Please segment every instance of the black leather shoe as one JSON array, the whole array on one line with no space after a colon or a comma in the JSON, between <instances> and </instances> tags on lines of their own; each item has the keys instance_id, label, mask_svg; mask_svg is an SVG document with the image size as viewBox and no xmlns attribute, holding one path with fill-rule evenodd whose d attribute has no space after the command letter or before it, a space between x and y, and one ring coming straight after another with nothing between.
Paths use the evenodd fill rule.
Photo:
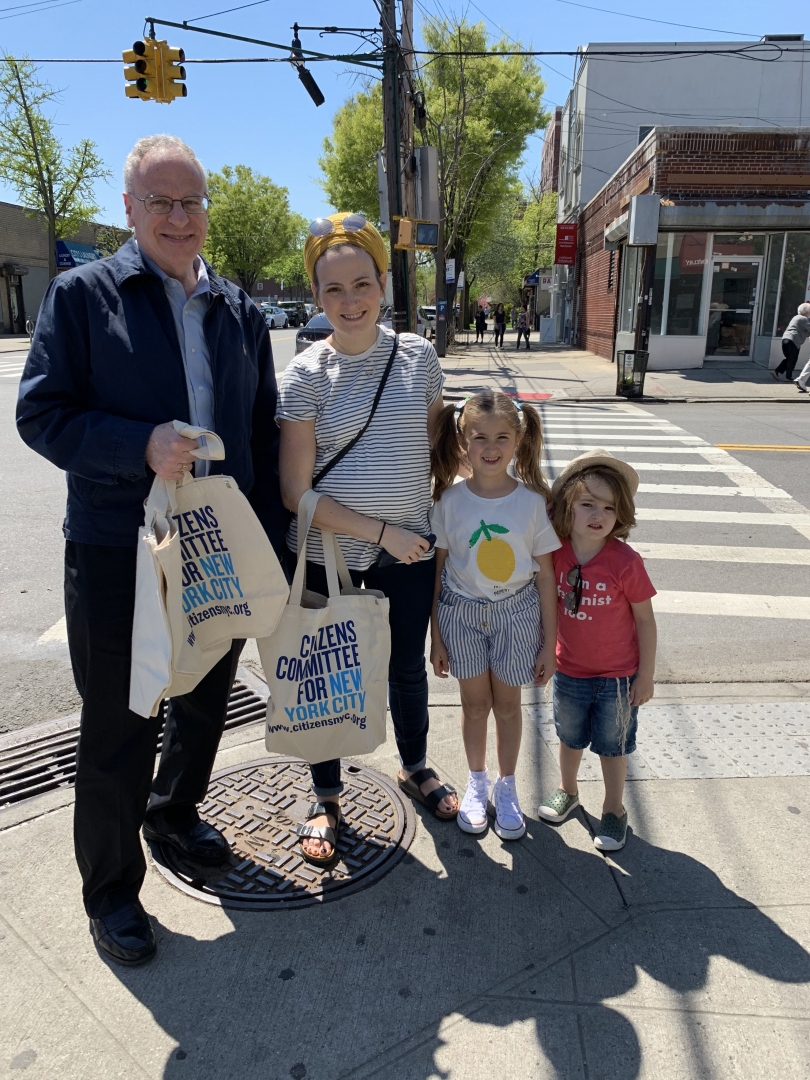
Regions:
<instances>
[{"instance_id":1,"label":"black leather shoe","mask_svg":"<svg viewBox=\"0 0 810 1080\"><path fill-rule=\"evenodd\" d=\"M214 827L202 821L198 821L191 829L182 831L159 831L145 822L143 826L143 834L145 839L168 845L190 860L205 865L217 865L227 860L231 853L230 847L222 834Z\"/></svg>"},{"instance_id":2,"label":"black leather shoe","mask_svg":"<svg viewBox=\"0 0 810 1080\"><path fill-rule=\"evenodd\" d=\"M156 939L147 915L140 904L127 904L109 915L90 919L90 930L97 946L105 958L126 966L137 966L145 963L152 959L156 953Z\"/></svg>"}]
</instances>

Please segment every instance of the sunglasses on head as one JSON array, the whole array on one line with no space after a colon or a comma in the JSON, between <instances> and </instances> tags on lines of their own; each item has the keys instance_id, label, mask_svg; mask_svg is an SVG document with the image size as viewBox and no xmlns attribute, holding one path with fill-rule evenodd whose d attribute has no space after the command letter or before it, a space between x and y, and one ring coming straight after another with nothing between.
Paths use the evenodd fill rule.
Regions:
<instances>
[{"instance_id":1,"label":"sunglasses on head","mask_svg":"<svg viewBox=\"0 0 810 1080\"><path fill-rule=\"evenodd\" d=\"M583 583L581 571L581 565L574 566L567 572L566 579L567 584L572 587L571 591L565 593L563 598L565 610L573 614L577 613L581 603L583 587Z\"/></svg>"},{"instance_id":2,"label":"sunglasses on head","mask_svg":"<svg viewBox=\"0 0 810 1080\"><path fill-rule=\"evenodd\" d=\"M328 218L320 218L313 220L309 227L309 233L315 237L324 237L335 231L335 222ZM359 214L352 214L344 218L340 224L345 232L358 232L365 228L367 224L366 218Z\"/></svg>"}]
</instances>

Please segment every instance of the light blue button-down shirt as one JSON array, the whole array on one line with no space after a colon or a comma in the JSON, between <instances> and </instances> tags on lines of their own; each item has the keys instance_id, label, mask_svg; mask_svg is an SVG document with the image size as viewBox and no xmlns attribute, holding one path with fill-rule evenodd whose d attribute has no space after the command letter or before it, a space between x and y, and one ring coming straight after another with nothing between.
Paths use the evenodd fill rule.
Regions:
<instances>
[{"instance_id":1,"label":"light blue button-down shirt","mask_svg":"<svg viewBox=\"0 0 810 1080\"><path fill-rule=\"evenodd\" d=\"M171 307L183 357L189 403L190 423L213 431L214 415L214 389L209 350L204 336L203 321L210 302L210 284L203 258L198 259L198 276L196 286L190 297L186 296L185 288L180 281L169 276L146 255L141 248L141 254L146 265L163 281L165 292ZM195 476L207 475L210 466L207 461L197 460L195 467Z\"/></svg>"}]
</instances>

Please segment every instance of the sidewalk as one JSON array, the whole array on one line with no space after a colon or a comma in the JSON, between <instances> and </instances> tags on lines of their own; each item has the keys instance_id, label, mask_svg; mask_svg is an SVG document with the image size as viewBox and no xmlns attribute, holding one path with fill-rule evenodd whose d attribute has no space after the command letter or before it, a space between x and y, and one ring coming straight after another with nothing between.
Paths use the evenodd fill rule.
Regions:
<instances>
[{"instance_id":1,"label":"sidewalk","mask_svg":"<svg viewBox=\"0 0 810 1080\"><path fill-rule=\"evenodd\" d=\"M28 352L30 341L28 334L14 335L9 334L0 335L0 355L7 353L18 352Z\"/></svg>"},{"instance_id":2,"label":"sidewalk","mask_svg":"<svg viewBox=\"0 0 810 1080\"><path fill-rule=\"evenodd\" d=\"M524 746L517 779L529 825L525 840L507 845L491 833L476 839L421 812L409 855L374 886L334 903L297 910L247 913L208 906L175 890L150 868L142 897L156 924L160 953L156 963L134 970L104 965L90 944L72 851L70 792L62 790L0 811L0 1076L44 1080L204 1080L362 1080L487 1080L494 1075L520 1080L748 1080L810 1076L810 933L807 854L810 834L810 764L796 752L771 761L773 741L810 742L809 684L760 687L660 687L664 698L642 710L639 758L650 779L630 781L626 794L632 832L626 849L610 860L595 852L590 837L600 812L601 784L588 780L581 784L582 811L556 829L537 822L537 801L557 783L553 731L541 694L525 692ZM462 791L466 779L455 684L431 682L430 765ZM226 734L216 768L265 757L260 724ZM393 777L398 763L391 737L366 763ZM735 773L721 764L729 755L747 761ZM774 736L776 722L789 734Z\"/></svg>"},{"instance_id":3,"label":"sidewalk","mask_svg":"<svg viewBox=\"0 0 810 1080\"><path fill-rule=\"evenodd\" d=\"M563 345L540 345L534 334L530 351L516 349L516 331L507 331L503 350L494 348L492 334L488 332L484 345L464 344L464 331L452 354L441 360L447 378L445 389L447 396L471 394L494 385L514 392L525 400L616 400L616 367L611 361L590 352ZM710 361L703 368L648 372L645 381L645 398L678 402L730 401L803 401L806 395L800 395L792 383L774 381L769 371L750 361L724 358Z\"/></svg>"}]
</instances>

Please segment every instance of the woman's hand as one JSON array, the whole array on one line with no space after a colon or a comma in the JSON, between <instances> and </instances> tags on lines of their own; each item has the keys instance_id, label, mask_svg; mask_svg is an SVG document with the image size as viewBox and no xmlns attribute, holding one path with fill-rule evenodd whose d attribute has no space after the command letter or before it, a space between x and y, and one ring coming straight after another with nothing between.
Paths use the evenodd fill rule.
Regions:
<instances>
[{"instance_id":1,"label":"woman's hand","mask_svg":"<svg viewBox=\"0 0 810 1080\"><path fill-rule=\"evenodd\" d=\"M445 679L448 678L449 666L449 656L445 644L439 635L432 635L431 641L430 662L437 677Z\"/></svg>"},{"instance_id":2,"label":"woman's hand","mask_svg":"<svg viewBox=\"0 0 810 1080\"><path fill-rule=\"evenodd\" d=\"M534 685L539 686L545 686L549 681L553 675L556 669L556 641L545 644L538 655L535 667L535 672Z\"/></svg>"},{"instance_id":3,"label":"woman's hand","mask_svg":"<svg viewBox=\"0 0 810 1080\"><path fill-rule=\"evenodd\" d=\"M393 525L385 524L380 545L400 562L411 564L418 562L423 554L430 550L430 543L419 535L408 530Z\"/></svg>"}]
</instances>

